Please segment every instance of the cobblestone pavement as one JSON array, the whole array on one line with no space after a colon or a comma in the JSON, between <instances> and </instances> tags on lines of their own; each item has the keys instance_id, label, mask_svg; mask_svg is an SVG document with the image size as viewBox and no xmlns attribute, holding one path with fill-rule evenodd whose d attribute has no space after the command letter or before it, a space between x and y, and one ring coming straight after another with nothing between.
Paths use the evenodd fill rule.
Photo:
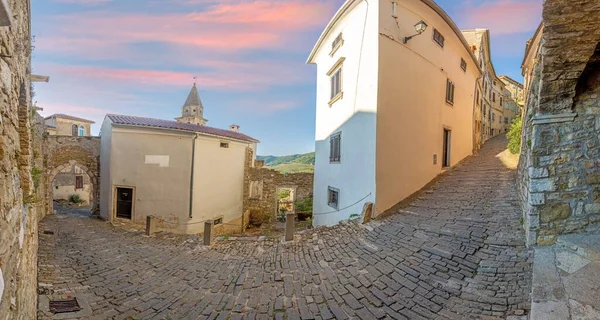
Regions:
<instances>
[{"instance_id":1,"label":"cobblestone pavement","mask_svg":"<svg viewBox=\"0 0 600 320\"><path fill-rule=\"evenodd\" d=\"M505 144L504 138L495 138L477 155L466 160L426 190L409 205L397 213L363 226L352 223L300 235L297 241L283 245L278 239L259 241L220 241L211 248L205 248L198 237L162 234L147 238L138 231L114 226L109 223L84 217L61 214L46 217L40 225L39 278L41 294L84 294L91 307L94 319L346 319L447 319L519 317L528 313L530 304L532 253L525 248L515 187L515 171L505 168L496 157ZM40 310L38 318L47 319L51 316Z\"/></svg>"}]
</instances>

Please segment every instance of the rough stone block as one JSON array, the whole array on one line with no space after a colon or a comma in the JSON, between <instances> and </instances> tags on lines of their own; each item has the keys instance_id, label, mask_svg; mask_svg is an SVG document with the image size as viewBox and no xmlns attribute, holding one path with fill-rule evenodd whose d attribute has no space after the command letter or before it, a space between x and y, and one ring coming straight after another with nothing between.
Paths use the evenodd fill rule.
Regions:
<instances>
[{"instance_id":1,"label":"rough stone block","mask_svg":"<svg viewBox=\"0 0 600 320\"><path fill-rule=\"evenodd\" d=\"M545 204L545 194L543 193L531 193L529 199L529 203L534 206L536 206Z\"/></svg>"},{"instance_id":2,"label":"rough stone block","mask_svg":"<svg viewBox=\"0 0 600 320\"><path fill-rule=\"evenodd\" d=\"M565 203L560 204L546 205L540 208L540 218L541 222L546 223L554 221L567 219L571 214L571 208L569 204Z\"/></svg>"},{"instance_id":3,"label":"rough stone block","mask_svg":"<svg viewBox=\"0 0 600 320\"><path fill-rule=\"evenodd\" d=\"M531 179L530 182L530 192L534 193L536 192L540 192L555 191L556 189L556 179L552 178L545 178L543 179Z\"/></svg>"},{"instance_id":4,"label":"rough stone block","mask_svg":"<svg viewBox=\"0 0 600 320\"><path fill-rule=\"evenodd\" d=\"M589 184L600 184L600 170L595 170L597 171L592 171L587 173L586 178L586 182Z\"/></svg>"},{"instance_id":5,"label":"rough stone block","mask_svg":"<svg viewBox=\"0 0 600 320\"><path fill-rule=\"evenodd\" d=\"M589 214L600 214L600 203L592 203L590 204L586 204L585 207L585 212Z\"/></svg>"},{"instance_id":6,"label":"rough stone block","mask_svg":"<svg viewBox=\"0 0 600 320\"><path fill-rule=\"evenodd\" d=\"M556 241L556 236L554 235L551 235L547 236L541 236L537 237L537 245L541 246L545 246L554 244Z\"/></svg>"},{"instance_id":7,"label":"rough stone block","mask_svg":"<svg viewBox=\"0 0 600 320\"><path fill-rule=\"evenodd\" d=\"M534 179L545 178L549 176L549 173L547 168L541 168L531 167L528 169L530 178Z\"/></svg>"}]
</instances>

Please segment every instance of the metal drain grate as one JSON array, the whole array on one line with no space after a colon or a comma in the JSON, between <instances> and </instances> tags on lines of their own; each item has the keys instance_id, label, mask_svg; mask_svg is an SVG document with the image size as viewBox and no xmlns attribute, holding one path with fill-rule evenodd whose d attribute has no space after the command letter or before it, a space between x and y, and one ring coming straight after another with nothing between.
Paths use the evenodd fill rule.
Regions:
<instances>
[{"instance_id":1,"label":"metal drain grate","mask_svg":"<svg viewBox=\"0 0 600 320\"><path fill-rule=\"evenodd\" d=\"M49 303L49 308L52 313L62 313L77 312L82 310L78 303L76 299L71 299L67 300L51 300Z\"/></svg>"}]
</instances>

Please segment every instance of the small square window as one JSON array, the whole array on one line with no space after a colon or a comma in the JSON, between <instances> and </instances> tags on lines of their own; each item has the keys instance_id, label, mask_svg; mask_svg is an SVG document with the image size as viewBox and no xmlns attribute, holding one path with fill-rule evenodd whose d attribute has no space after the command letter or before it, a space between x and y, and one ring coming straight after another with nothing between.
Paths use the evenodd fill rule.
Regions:
<instances>
[{"instance_id":1,"label":"small square window","mask_svg":"<svg viewBox=\"0 0 600 320\"><path fill-rule=\"evenodd\" d=\"M467 64L465 60L462 57L461 60L461 69L466 72L467 68Z\"/></svg>"},{"instance_id":2,"label":"small square window","mask_svg":"<svg viewBox=\"0 0 600 320\"><path fill-rule=\"evenodd\" d=\"M221 142L220 145L221 148L229 148L229 143L223 142Z\"/></svg>"},{"instance_id":3,"label":"small square window","mask_svg":"<svg viewBox=\"0 0 600 320\"><path fill-rule=\"evenodd\" d=\"M213 224L213 225L217 226L215 225L219 225L223 223L223 218L216 218L218 219L214 219Z\"/></svg>"},{"instance_id":4,"label":"small square window","mask_svg":"<svg viewBox=\"0 0 600 320\"><path fill-rule=\"evenodd\" d=\"M332 187L328 187L328 205L333 208L338 209L339 205L339 189L334 188Z\"/></svg>"},{"instance_id":5,"label":"small square window","mask_svg":"<svg viewBox=\"0 0 600 320\"><path fill-rule=\"evenodd\" d=\"M433 34L433 40L437 43L443 48L444 47L444 43L445 39L443 35L436 29L434 29Z\"/></svg>"}]
</instances>

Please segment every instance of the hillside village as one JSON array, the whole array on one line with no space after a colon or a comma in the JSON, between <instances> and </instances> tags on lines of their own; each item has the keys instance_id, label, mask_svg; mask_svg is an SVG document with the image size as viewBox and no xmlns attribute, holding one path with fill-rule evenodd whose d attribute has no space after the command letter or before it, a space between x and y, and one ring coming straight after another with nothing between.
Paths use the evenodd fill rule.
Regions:
<instances>
[{"instance_id":1,"label":"hillside village","mask_svg":"<svg viewBox=\"0 0 600 320\"><path fill-rule=\"evenodd\" d=\"M314 69L315 152L284 156L259 156L261 145L274 136L256 136L232 120L227 128L208 125L217 106L206 103L196 76L179 101L164 107L173 116L167 120L129 111L103 114L102 124L75 108L52 114L44 112L44 101L34 102L34 85L52 87L53 75L32 74L31 2L10 0L0 3L0 77L2 89L0 116L0 319L502 319L600 319L600 168L600 8L595 0L545 0L541 5L543 19L524 47L520 79L497 73L492 28L462 29L434 0L345 0L325 25L308 54L306 64Z\"/></svg>"}]
</instances>

